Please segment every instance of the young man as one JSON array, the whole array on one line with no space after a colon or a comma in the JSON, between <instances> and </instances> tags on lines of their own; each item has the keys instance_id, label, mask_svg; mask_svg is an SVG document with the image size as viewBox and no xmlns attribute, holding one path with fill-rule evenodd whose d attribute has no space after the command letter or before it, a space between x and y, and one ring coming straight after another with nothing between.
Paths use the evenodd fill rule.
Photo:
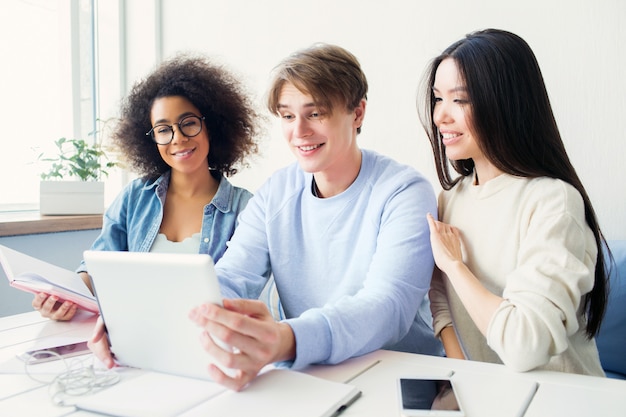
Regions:
<instances>
[{"instance_id":1,"label":"young man","mask_svg":"<svg viewBox=\"0 0 626 417\"><path fill-rule=\"evenodd\" d=\"M239 389L255 377L261 368L269 363L285 361L295 369L314 363L332 364L382 348L440 355L441 346L417 311L429 288L433 264L425 213L437 213L436 200L430 183L413 169L374 152L360 149L356 141L366 113L367 81L356 58L341 47L322 44L292 54L278 66L269 92L268 109L281 118L284 137L298 162L274 173L254 196L240 217L240 223L223 258L216 265L225 298L223 309L213 305L198 306L191 314L192 319L206 330L203 339L204 348L223 365L240 370L234 377L227 376L212 364L209 368L211 377L230 388ZM286 319L276 323L263 303L256 300L271 273L274 277ZM209 333L237 348L236 353L227 352L214 343Z\"/></svg>"},{"instance_id":2,"label":"young man","mask_svg":"<svg viewBox=\"0 0 626 417\"><path fill-rule=\"evenodd\" d=\"M332 364L382 348L429 354L442 354L442 348L429 325L431 319L428 305L422 303L429 288L434 262L430 245L426 213L437 213L436 200L431 184L413 169L374 152L360 149L356 143L366 111L367 81L356 58L341 47L322 44L292 54L278 66L269 93L269 110L281 118L284 136L298 162L274 173L257 192L239 218L239 224L226 252L216 265L224 298L223 307L203 305L193 309L189 317L203 327L202 342L206 351L223 366L237 371L226 376L216 365L208 365L209 375L219 383L236 390L241 389L268 363L283 362L296 370L313 363ZM265 304L257 299L271 274L274 278L286 319L276 322ZM95 353L111 367L113 362L109 351L96 343L104 337L100 326L92 341ZM222 349L209 335L221 339L236 350ZM418 310L427 312L424 320Z\"/></svg>"}]
</instances>

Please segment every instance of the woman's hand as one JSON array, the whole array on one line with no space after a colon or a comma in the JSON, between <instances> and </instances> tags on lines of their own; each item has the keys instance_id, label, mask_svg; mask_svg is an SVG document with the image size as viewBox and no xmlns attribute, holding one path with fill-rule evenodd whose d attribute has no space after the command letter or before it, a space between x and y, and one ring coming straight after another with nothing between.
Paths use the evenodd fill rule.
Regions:
<instances>
[{"instance_id":1,"label":"woman's hand","mask_svg":"<svg viewBox=\"0 0 626 417\"><path fill-rule=\"evenodd\" d=\"M62 301L56 296L43 293L37 293L33 299L32 306L35 310L39 311L42 317L60 321L67 321L72 319L78 310L78 306L74 303L70 301Z\"/></svg>"},{"instance_id":2,"label":"woman's hand","mask_svg":"<svg viewBox=\"0 0 626 417\"><path fill-rule=\"evenodd\" d=\"M223 308L212 304L205 304L193 309L189 316L192 321L204 328L201 337L202 346L216 362L223 368L228 368L234 372L224 372L214 364L209 365L208 371L211 378L217 382L233 390L240 390L257 376L260 370L268 364L283 360L289 360L295 358L295 339L291 327L285 323L276 322L263 302L256 300L235 299L231 300L226 299ZM220 347L221 341L230 347Z\"/></svg>"},{"instance_id":3,"label":"woman's hand","mask_svg":"<svg viewBox=\"0 0 626 417\"><path fill-rule=\"evenodd\" d=\"M463 262L461 235L457 228L436 220L428 213L427 218L429 224L431 244L434 258L438 268L446 274L467 311L479 330L485 335L491 319L502 302L503 298L490 292L469 269ZM444 343L444 347L448 350L452 345ZM451 351L455 351L456 347L452 347ZM462 352L458 349L459 357Z\"/></svg>"},{"instance_id":4,"label":"woman's hand","mask_svg":"<svg viewBox=\"0 0 626 417\"><path fill-rule=\"evenodd\" d=\"M88 346L95 356L109 369L113 367L115 363L106 335L106 329L101 316L99 316L96 323L92 336L88 342Z\"/></svg>"},{"instance_id":5,"label":"woman's hand","mask_svg":"<svg viewBox=\"0 0 626 417\"><path fill-rule=\"evenodd\" d=\"M463 257L462 252L460 231L455 227L439 221L435 220L429 212L427 218L430 230L430 237L431 245L435 262L442 271L448 273L455 263L463 263Z\"/></svg>"}]
</instances>

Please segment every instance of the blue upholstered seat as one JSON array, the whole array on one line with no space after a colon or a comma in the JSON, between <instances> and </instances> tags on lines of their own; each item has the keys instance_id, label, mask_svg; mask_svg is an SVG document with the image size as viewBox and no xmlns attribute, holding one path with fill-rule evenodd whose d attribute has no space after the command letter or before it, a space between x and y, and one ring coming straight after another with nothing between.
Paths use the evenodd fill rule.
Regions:
<instances>
[{"instance_id":1,"label":"blue upholstered seat","mask_svg":"<svg viewBox=\"0 0 626 417\"><path fill-rule=\"evenodd\" d=\"M626 240L615 240L607 242L615 260L615 264L610 275L610 290L606 313L600 332L596 339L602 365L608 377L626 379L626 256Z\"/></svg>"}]
</instances>

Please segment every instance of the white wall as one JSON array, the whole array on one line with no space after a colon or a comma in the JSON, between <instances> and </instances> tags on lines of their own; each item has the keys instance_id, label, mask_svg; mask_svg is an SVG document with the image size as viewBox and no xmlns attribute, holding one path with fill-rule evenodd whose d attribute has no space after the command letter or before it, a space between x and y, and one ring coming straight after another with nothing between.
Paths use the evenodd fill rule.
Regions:
<instances>
[{"instance_id":1,"label":"white wall","mask_svg":"<svg viewBox=\"0 0 626 417\"><path fill-rule=\"evenodd\" d=\"M532 47L538 58L569 155L591 197L606 236L612 239L626 239L626 185L618 178L621 159L626 153L626 80L623 69L626 64L626 50L620 45L626 37L626 3L622 0L605 0L594 2L583 0L526 0L517 2L450 0L445 1L391 0L377 2L365 0L319 0L315 2L300 2L284 0L156 0L153 5L162 6L162 56L166 58L178 51L201 51L218 57L242 76L257 96L261 106L270 70L289 53L318 41L335 43L348 49L360 59L370 84L368 111L360 141L362 147L371 148L417 168L429 177L439 190L428 142L418 121L415 104L416 89L427 62L451 43L471 31L491 27L509 30L523 37ZM282 139L276 120L270 119L272 124L262 146L264 156L256 160L252 168L237 175L232 181L254 191L271 172L293 160ZM129 45L128 56L142 56L141 45ZM133 16L128 16L129 31L137 33L134 25Z\"/></svg>"}]
</instances>

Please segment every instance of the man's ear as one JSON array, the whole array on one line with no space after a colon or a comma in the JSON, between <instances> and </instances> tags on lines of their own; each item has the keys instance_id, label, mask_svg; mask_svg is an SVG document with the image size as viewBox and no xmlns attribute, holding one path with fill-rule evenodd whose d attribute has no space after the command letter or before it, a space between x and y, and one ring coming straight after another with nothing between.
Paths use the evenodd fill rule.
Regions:
<instances>
[{"instance_id":1,"label":"man's ear","mask_svg":"<svg viewBox=\"0 0 626 417\"><path fill-rule=\"evenodd\" d=\"M363 123L365 115L367 102L365 99L362 99L359 104L354 110L355 117L354 122L355 127L360 130L361 127Z\"/></svg>"}]
</instances>

